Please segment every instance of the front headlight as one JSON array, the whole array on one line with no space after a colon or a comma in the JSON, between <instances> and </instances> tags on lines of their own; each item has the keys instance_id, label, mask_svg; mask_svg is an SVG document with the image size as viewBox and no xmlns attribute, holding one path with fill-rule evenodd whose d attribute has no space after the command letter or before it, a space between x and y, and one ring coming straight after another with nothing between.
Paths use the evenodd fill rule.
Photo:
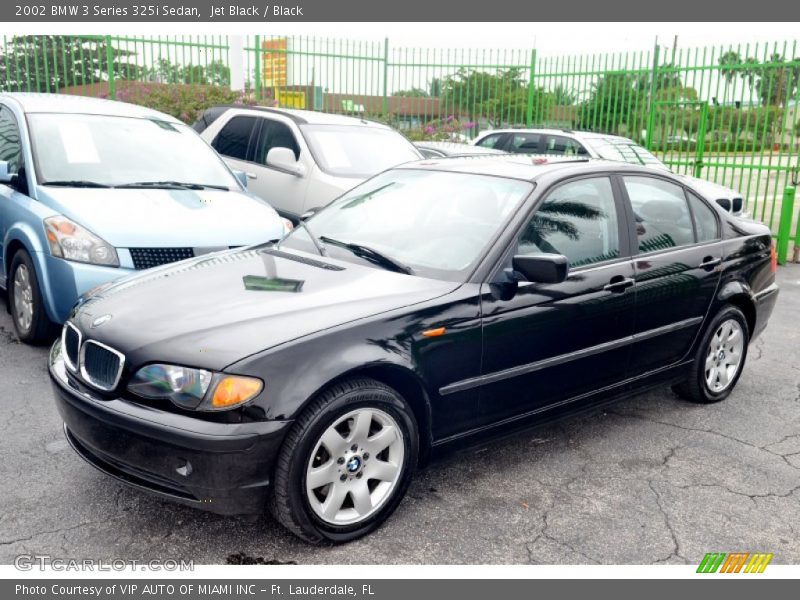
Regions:
<instances>
[{"instance_id":1,"label":"front headlight","mask_svg":"<svg viewBox=\"0 0 800 600\"><path fill-rule=\"evenodd\" d=\"M83 227L63 216L55 216L44 219L45 231L51 254L67 260L98 265L118 267L119 261L115 248Z\"/></svg>"},{"instance_id":2,"label":"front headlight","mask_svg":"<svg viewBox=\"0 0 800 600\"><path fill-rule=\"evenodd\" d=\"M143 397L153 399L167 399L182 408L193 410L209 411L224 410L237 407L249 401L259 394L264 387L260 379L216 373L205 370L165 364L152 364L139 369L128 384L129 391Z\"/></svg>"}]
</instances>

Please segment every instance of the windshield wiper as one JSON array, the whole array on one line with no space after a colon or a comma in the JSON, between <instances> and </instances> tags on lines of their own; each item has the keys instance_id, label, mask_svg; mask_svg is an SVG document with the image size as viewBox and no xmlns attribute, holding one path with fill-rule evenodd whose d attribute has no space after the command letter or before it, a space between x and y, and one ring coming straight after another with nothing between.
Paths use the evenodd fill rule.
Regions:
<instances>
[{"instance_id":1,"label":"windshield wiper","mask_svg":"<svg viewBox=\"0 0 800 600\"><path fill-rule=\"evenodd\" d=\"M295 229L302 228L306 233L312 242L320 256L328 256L327 252L317 236L314 234L303 219L300 219Z\"/></svg>"},{"instance_id":2,"label":"windshield wiper","mask_svg":"<svg viewBox=\"0 0 800 600\"><path fill-rule=\"evenodd\" d=\"M207 189L230 190L226 186L207 184L184 182L167 180L163 181L145 181L128 183L114 186L116 188L152 188L175 189L183 189L198 190Z\"/></svg>"},{"instance_id":3,"label":"windshield wiper","mask_svg":"<svg viewBox=\"0 0 800 600\"><path fill-rule=\"evenodd\" d=\"M348 250L358 257L382 266L386 269L407 274L411 274L413 271L410 267L372 248L360 244L344 242L339 240L333 239L322 235L319 239L325 243L344 248Z\"/></svg>"},{"instance_id":4,"label":"windshield wiper","mask_svg":"<svg viewBox=\"0 0 800 600\"><path fill-rule=\"evenodd\" d=\"M110 185L88 180L54 180L48 181L41 182L41 185L65 187L97 188L107 188L111 187Z\"/></svg>"}]
</instances>

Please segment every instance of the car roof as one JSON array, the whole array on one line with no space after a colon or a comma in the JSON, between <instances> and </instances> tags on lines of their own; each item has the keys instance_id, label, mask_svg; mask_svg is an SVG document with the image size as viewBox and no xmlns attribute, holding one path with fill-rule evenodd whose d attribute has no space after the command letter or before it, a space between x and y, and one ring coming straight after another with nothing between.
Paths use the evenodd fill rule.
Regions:
<instances>
[{"instance_id":1,"label":"car roof","mask_svg":"<svg viewBox=\"0 0 800 600\"><path fill-rule=\"evenodd\" d=\"M363 118L324 112L299 109L294 109L241 104L237 105L221 105L212 108L224 108L233 109L244 112L250 111L258 113L269 113L282 115L293 120L296 124L348 125L365 125L373 127L378 127L386 129L392 129L388 126L381 123Z\"/></svg>"},{"instance_id":2,"label":"car roof","mask_svg":"<svg viewBox=\"0 0 800 600\"><path fill-rule=\"evenodd\" d=\"M558 171L571 171L576 174L601 172L633 171L664 176L665 172L659 169L616 161L570 157L562 157L545 155L501 154L503 155L490 155L434 158L402 164L394 168L401 169L420 169L486 175L530 181L534 181L543 176Z\"/></svg>"},{"instance_id":3,"label":"car roof","mask_svg":"<svg viewBox=\"0 0 800 600\"><path fill-rule=\"evenodd\" d=\"M87 114L157 119L161 121L180 123L181 121L171 116L149 108L123 102L91 97L64 94L21 92L0 93L0 101L14 102L25 113L51 113L74 114Z\"/></svg>"},{"instance_id":4,"label":"car roof","mask_svg":"<svg viewBox=\"0 0 800 600\"><path fill-rule=\"evenodd\" d=\"M581 130L576 130L552 128L505 128L501 129L495 129L482 132L481 138L491 134L502 133L525 133L548 134L572 136L579 139L604 139L627 143L636 143L632 140L618 135Z\"/></svg>"}]
</instances>

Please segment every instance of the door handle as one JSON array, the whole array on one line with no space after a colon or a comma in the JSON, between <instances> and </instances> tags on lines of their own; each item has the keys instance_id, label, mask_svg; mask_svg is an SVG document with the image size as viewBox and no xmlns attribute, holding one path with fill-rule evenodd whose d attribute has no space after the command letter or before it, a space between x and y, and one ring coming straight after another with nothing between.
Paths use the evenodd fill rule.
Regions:
<instances>
[{"instance_id":1,"label":"door handle","mask_svg":"<svg viewBox=\"0 0 800 600\"><path fill-rule=\"evenodd\" d=\"M246 177L249 179L253 179L253 180L257 179L257 175L255 173L251 172L246 172Z\"/></svg>"},{"instance_id":2,"label":"door handle","mask_svg":"<svg viewBox=\"0 0 800 600\"><path fill-rule=\"evenodd\" d=\"M635 280L631 278L627 278L622 276L615 276L610 280L608 284L603 287L604 290L618 293L623 292L628 288L635 284Z\"/></svg>"},{"instance_id":3,"label":"door handle","mask_svg":"<svg viewBox=\"0 0 800 600\"><path fill-rule=\"evenodd\" d=\"M706 256L708 257L704 257L703 261L700 263L699 268L710 269L722 263L722 259L718 257Z\"/></svg>"}]
</instances>

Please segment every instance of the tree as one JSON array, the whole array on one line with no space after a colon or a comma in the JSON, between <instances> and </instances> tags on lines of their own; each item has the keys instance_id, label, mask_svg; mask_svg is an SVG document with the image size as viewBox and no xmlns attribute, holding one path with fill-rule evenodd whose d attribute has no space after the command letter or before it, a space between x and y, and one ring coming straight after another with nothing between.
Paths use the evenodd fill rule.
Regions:
<instances>
[{"instance_id":1,"label":"tree","mask_svg":"<svg viewBox=\"0 0 800 600\"><path fill-rule=\"evenodd\" d=\"M559 83L555 87L552 92L554 104L558 106L569 106L574 104L577 100L577 93L573 90Z\"/></svg>"},{"instance_id":2,"label":"tree","mask_svg":"<svg viewBox=\"0 0 800 600\"><path fill-rule=\"evenodd\" d=\"M600 77L593 85L590 95L581 105L579 109L579 123L581 128L612 133L618 133L623 126L629 130L647 105L647 93L643 86L641 77L626 73L616 72L609 72Z\"/></svg>"},{"instance_id":3,"label":"tree","mask_svg":"<svg viewBox=\"0 0 800 600\"><path fill-rule=\"evenodd\" d=\"M413 87L407 90L401 90L393 93L394 96L403 97L429 97L429 93L425 90L417 87Z\"/></svg>"},{"instance_id":4,"label":"tree","mask_svg":"<svg viewBox=\"0 0 800 600\"><path fill-rule=\"evenodd\" d=\"M720 57L720 71L726 82L726 96L728 86L737 76L741 77L758 96L760 103L764 106L785 106L786 102L793 97L800 80L800 58L795 58L787 62L782 54L774 53L763 63L751 56L743 60L737 52L729 51Z\"/></svg>"},{"instance_id":5,"label":"tree","mask_svg":"<svg viewBox=\"0 0 800 600\"><path fill-rule=\"evenodd\" d=\"M739 53L733 50L729 50L720 56L719 60L720 68L720 72L725 81L725 98L728 98L728 90L733 81L738 77L742 63L741 57Z\"/></svg>"},{"instance_id":6,"label":"tree","mask_svg":"<svg viewBox=\"0 0 800 600\"><path fill-rule=\"evenodd\" d=\"M195 65L191 63L184 65L173 64L167 58L159 58L154 65L145 70L144 78L148 80L165 83L193 84L228 85L230 81L230 68L222 61L218 59L210 62L206 65Z\"/></svg>"},{"instance_id":7,"label":"tree","mask_svg":"<svg viewBox=\"0 0 800 600\"><path fill-rule=\"evenodd\" d=\"M525 122L527 113L529 94L528 84L523 78L521 68L511 68L497 71L493 74L488 72L462 68L457 73L444 79L441 84L441 102L444 110L457 114L467 114L472 122L482 118L486 119L491 127L499 127L505 124L520 124ZM553 95L542 88L535 88L533 102L533 120L540 121L553 102Z\"/></svg>"},{"instance_id":8,"label":"tree","mask_svg":"<svg viewBox=\"0 0 800 600\"><path fill-rule=\"evenodd\" d=\"M78 36L26 35L13 37L0 55L0 90L5 91L24 91L57 92L66 87L90 84L106 81L111 77L137 79L141 77L145 69L133 61L134 52L107 46L103 38L85 38Z\"/></svg>"}]
</instances>

